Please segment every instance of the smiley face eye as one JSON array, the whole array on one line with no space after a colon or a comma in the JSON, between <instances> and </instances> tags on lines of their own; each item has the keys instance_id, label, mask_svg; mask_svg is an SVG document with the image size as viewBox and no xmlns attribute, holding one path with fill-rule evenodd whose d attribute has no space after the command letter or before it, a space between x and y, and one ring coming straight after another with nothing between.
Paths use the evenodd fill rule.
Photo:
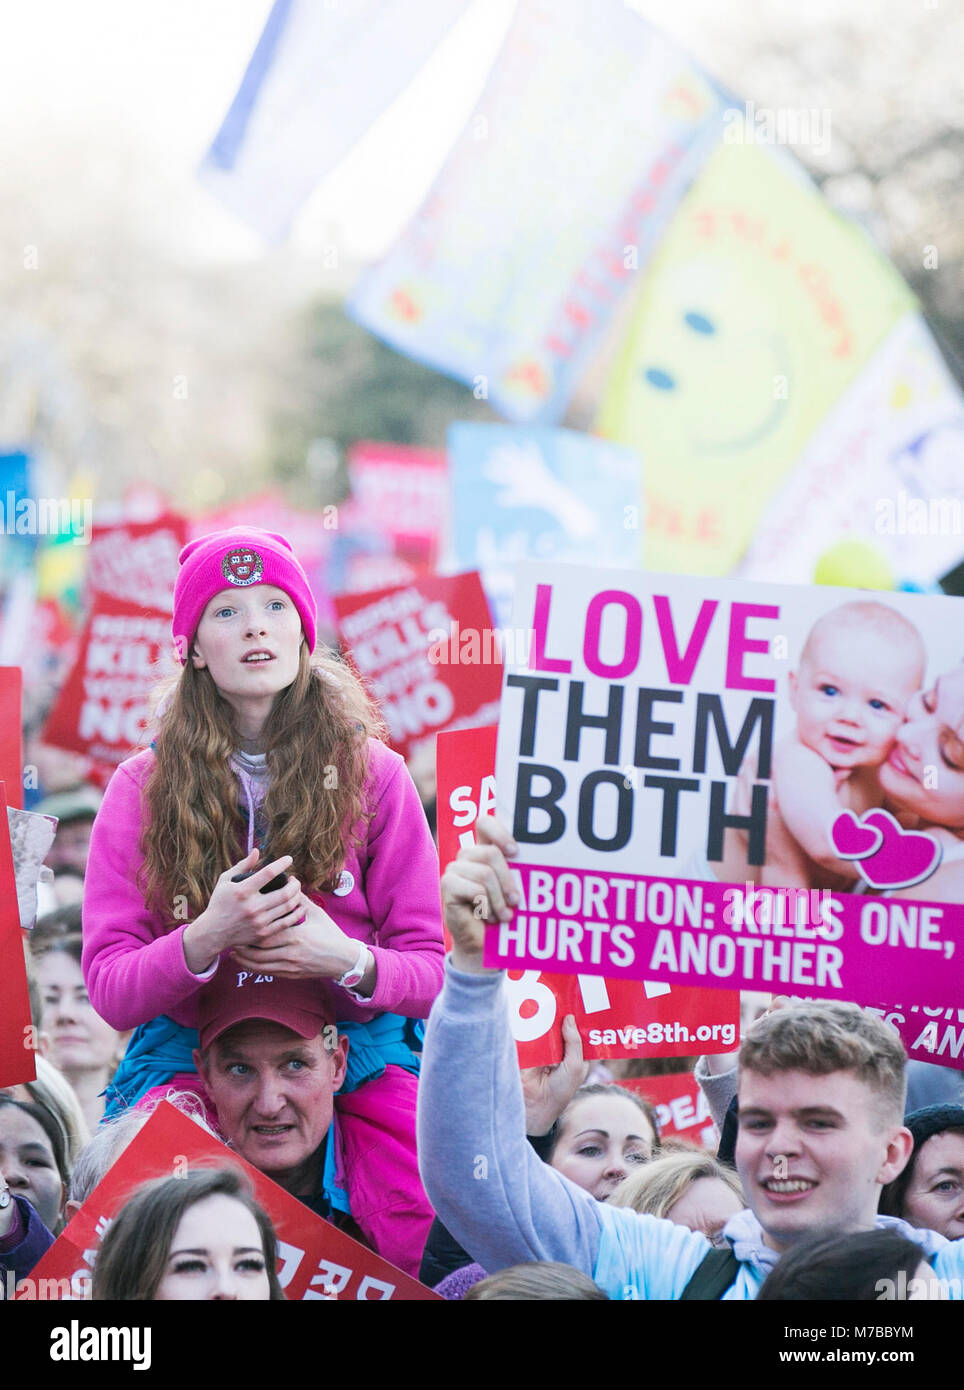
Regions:
<instances>
[{"instance_id":1,"label":"smiley face eye","mask_svg":"<svg viewBox=\"0 0 964 1390\"><path fill-rule=\"evenodd\" d=\"M715 324L706 316L697 312L691 311L684 315L684 321L690 329L698 333L705 335L710 335L716 332Z\"/></svg>"},{"instance_id":2,"label":"smiley face eye","mask_svg":"<svg viewBox=\"0 0 964 1390\"><path fill-rule=\"evenodd\" d=\"M645 380L651 385L658 389L667 391L675 388L676 384L675 378L669 373L659 368L649 368L645 373Z\"/></svg>"}]
</instances>

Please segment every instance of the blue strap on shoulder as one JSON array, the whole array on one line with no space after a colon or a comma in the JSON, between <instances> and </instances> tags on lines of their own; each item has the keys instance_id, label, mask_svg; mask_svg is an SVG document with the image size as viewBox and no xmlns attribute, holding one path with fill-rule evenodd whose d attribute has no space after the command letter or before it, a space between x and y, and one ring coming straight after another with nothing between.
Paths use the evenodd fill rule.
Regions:
<instances>
[{"instance_id":1,"label":"blue strap on shoulder","mask_svg":"<svg viewBox=\"0 0 964 1390\"><path fill-rule=\"evenodd\" d=\"M168 1081L179 1073L195 1071L193 1052L199 1045L198 1030L181 1026L166 1016L162 1015L134 1029L126 1052L105 1092L107 1099L103 1120L111 1119L132 1106L149 1090Z\"/></svg>"},{"instance_id":2,"label":"blue strap on shoulder","mask_svg":"<svg viewBox=\"0 0 964 1390\"><path fill-rule=\"evenodd\" d=\"M396 1014L383 1014L366 1023L344 1021L337 1024L338 1031L350 1039L345 1081L337 1094L349 1094L365 1083L383 1075L387 1064L395 1065L418 1075L421 1061L421 1045L425 1029L424 1020L412 1020ZM332 1209L351 1214L348 1194L338 1181L340 1162L340 1137L336 1107L325 1155L322 1183L324 1194Z\"/></svg>"},{"instance_id":3,"label":"blue strap on shoulder","mask_svg":"<svg viewBox=\"0 0 964 1390\"><path fill-rule=\"evenodd\" d=\"M424 1021L408 1019L400 1015L385 1013L366 1023L341 1021L337 1025L339 1033L348 1037L350 1043L345 1080L338 1094L350 1093L367 1081L380 1077L388 1064L396 1065L415 1075L419 1073L421 1061L421 1042L424 1035Z\"/></svg>"},{"instance_id":4,"label":"blue strap on shoulder","mask_svg":"<svg viewBox=\"0 0 964 1390\"><path fill-rule=\"evenodd\" d=\"M350 1200L347 1192L338 1182L341 1154L340 1136L337 1112L335 1110L326 1143L322 1178L322 1191L331 1209L351 1215Z\"/></svg>"}]
</instances>

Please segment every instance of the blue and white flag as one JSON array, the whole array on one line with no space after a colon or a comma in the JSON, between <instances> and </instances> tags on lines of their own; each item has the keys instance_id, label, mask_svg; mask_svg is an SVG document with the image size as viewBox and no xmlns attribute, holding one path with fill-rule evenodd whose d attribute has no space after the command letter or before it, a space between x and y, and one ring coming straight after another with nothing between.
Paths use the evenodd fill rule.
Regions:
<instances>
[{"instance_id":1,"label":"blue and white flag","mask_svg":"<svg viewBox=\"0 0 964 1390\"><path fill-rule=\"evenodd\" d=\"M335 5L316 0L276 0L233 103L199 170L201 181L234 212L272 244L284 239L301 204L407 85L468 6L469 0L432 0L414 5L408 0L339 0Z\"/></svg>"}]
</instances>

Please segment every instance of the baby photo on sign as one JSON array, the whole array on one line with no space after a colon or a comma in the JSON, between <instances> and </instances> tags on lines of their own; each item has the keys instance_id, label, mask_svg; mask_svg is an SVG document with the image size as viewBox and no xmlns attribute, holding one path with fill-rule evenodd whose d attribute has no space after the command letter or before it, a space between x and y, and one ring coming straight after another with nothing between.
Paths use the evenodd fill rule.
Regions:
<instances>
[{"instance_id":1,"label":"baby photo on sign","mask_svg":"<svg viewBox=\"0 0 964 1390\"><path fill-rule=\"evenodd\" d=\"M764 863L750 853L751 828L728 828L722 863L707 867L721 880L774 886L908 894L939 901L959 901L964 889L964 666L959 661L942 671L933 668L919 627L888 598L868 595L827 607L796 645L795 657L777 691L776 736L768 768L763 768L760 743L741 766L732 809L737 815L750 816L754 786L768 776Z\"/></svg>"},{"instance_id":2,"label":"baby photo on sign","mask_svg":"<svg viewBox=\"0 0 964 1390\"><path fill-rule=\"evenodd\" d=\"M955 904L964 898L964 631L961 600L944 596L769 584L531 563L519 566L513 624L533 632L529 661L507 666L499 728L497 779L501 809L528 862L565 869L844 894L873 894Z\"/></svg>"}]
</instances>

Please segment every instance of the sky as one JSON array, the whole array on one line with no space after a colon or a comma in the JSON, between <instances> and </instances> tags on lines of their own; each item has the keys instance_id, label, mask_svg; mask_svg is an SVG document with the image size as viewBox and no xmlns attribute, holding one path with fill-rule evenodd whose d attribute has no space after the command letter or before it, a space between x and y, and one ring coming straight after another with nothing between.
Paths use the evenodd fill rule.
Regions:
<instances>
[{"instance_id":1,"label":"sky","mask_svg":"<svg viewBox=\"0 0 964 1390\"><path fill-rule=\"evenodd\" d=\"M0 118L14 166L26 158L41 186L47 165L52 173L43 195L64 201L83 196L99 166L109 181L112 152L120 149L156 182L161 194L149 207L154 229L191 260L229 261L262 255L260 242L196 183L193 172L228 108L271 7L271 0L33 0L29 5L7 2L0 11ZM291 246L307 254L336 238L352 259L370 260L388 249L423 197L450 144L472 110L511 16L515 0L475 0L416 80L309 200L295 229ZM632 5L712 65L713 34L735 27L774 24L788 0L679 0L671 7L659 0L632 0ZM808 0L805 22L818 26L843 14L857 21L884 9L888 0ZM56 151L81 139L91 154L65 169Z\"/></svg>"},{"instance_id":2,"label":"sky","mask_svg":"<svg viewBox=\"0 0 964 1390\"><path fill-rule=\"evenodd\" d=\"M218 260L260 254L260 243L194 181L194 172L230 104L271 7L269 0L34 0L28 6L9 3L2 9L3 43L0 52L0 120L10 145L38 171L55 153L58 143L88 131L92 148L132 150L162 180L178 191L178 198L163 200L171 218L170 237L185 254ZM338 226L350 255L367 260L386 249L418 204L447 150L446 132L454 136L469 115L511 14L514 0L477 0L427 65L418 88L403 96L310 200L292 241L306 252ZM69 176L57 167L58 192L69 202ZM376 185L382 192L377 206L368 190Z\"/></svg>"}]
</instances>

